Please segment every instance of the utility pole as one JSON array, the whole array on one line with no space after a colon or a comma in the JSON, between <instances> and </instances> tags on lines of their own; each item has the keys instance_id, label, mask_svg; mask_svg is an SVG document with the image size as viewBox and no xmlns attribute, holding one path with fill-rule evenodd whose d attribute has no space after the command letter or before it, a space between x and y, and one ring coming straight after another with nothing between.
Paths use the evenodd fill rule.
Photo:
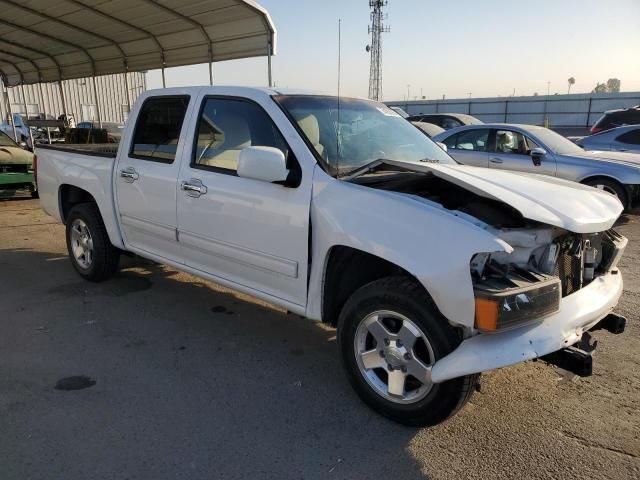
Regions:
<instances>
[{"instance_id":1,"label":"utility pole","mask_svg":"<svg viewBox=\"0 0 640 480\"><path fill-rule=\"evenodd\" d=\"M368 27L368 33L371 34L371 44L366 47L367 52L370 52L370 66L369 89L368 97L373 100L380 101L382 98L382 43L381 34L391 31L389 27L384 25L383 22L386 18L382 10L387 4L387 0L369 0L371 23Z\"/></svg>"}]
</instances>

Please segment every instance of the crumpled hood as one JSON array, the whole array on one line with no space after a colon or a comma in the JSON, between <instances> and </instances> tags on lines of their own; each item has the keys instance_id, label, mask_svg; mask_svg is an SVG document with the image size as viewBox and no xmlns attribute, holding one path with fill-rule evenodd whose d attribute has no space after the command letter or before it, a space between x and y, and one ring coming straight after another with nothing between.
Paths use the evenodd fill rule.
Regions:
<instances>
[{"instance_id":1,"label":"crumpled hood","mask_svg":"<svg viewBox=\"0 0 640 480\"><path fill-rule=\"evenodd\" d=\"M415 171L430 172L435 175L481 196L502 202L516 209L527 219L562 228L575 233L592 233L610 229L624 209L616 197L606 192L570 181L544 175L514 172L462 165L449 165L433 163L414 163L384 160L388 164Z\"/></svg>"},{"instance_id":2,"label":"crumpled hood","mask_svg":"<svg viewBox=\"0 0 640 480\"><path fill-rule=\"evenodd\" d=\"M640 154L636 153L610 151L592 150L570 155L573 157L602 161L608 161L616 163L620 163L633 166L640 168Z\"/></svg>"}]
</instances>

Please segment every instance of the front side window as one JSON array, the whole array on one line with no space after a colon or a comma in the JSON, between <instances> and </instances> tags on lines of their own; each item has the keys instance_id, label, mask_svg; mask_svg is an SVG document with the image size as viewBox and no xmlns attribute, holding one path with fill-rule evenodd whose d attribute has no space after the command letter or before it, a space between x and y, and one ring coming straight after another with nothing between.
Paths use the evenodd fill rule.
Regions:
<instances>
[{"instance_id":1,"label":"front side window","mask_svg":"<svg viewBox=\"0 0 640 480\"><path fill-rule=\"evenodd\" d=\"M146 100L142 106L138 116L130 154L137 158L165 163L172 163L176 155L180 135L189 100L188 95L178 97L157 97Z\"/></svg>"},{"instance_id":2,"label":"front side window","mask_svg":"<svg viewBox=\"0 0 640 480\"><path fill-rule=\"evenodd\" d=\"M528 150L527 143L524 136L521 133L507 130L497 130L496 135L495 152L499 153L528 155Z\"/></svg>"},{"instance_id":3,"label":"front side window","mask_svg":"<svg viewBox=\"0 0 640 480\"><path fill-rule=\"evenodd\" d=\"M455 164L454 160L418 129L385 105L370 100L316 95L282 95L274 98L297 125L298 129L317 156L332 174L342 175L355 170L377 160L392 160L408 162L431 162Z\"/></svg>"},{"instance_id":4,"label":"front side window","mask_svg":"<svg viewBox=\"0 0 640 480\"><path fill-rule=\"evenodd\" d=\"M489 133L489 129L473 129L461 132L455 136L455 142L451 145L447 144L448 147L459 150L464 150L479 151L486 152L487 148Z\"/></svg>"},{"instance_id":5,"label":"front side window","mask_svg":"<svg viewBox=\"0 0 640 480\"><path fill-rule=\"evenodd\" d=\"M233 173L237 170L240 153L244 148L254 146L265 146L279 148L287 158L288 153L285 141L267 114L257 105L248 101L232 99L209 98L205 102L199 121L193 161L193 166L210 167L226 170Z\"/></svg>"}]
</instances>

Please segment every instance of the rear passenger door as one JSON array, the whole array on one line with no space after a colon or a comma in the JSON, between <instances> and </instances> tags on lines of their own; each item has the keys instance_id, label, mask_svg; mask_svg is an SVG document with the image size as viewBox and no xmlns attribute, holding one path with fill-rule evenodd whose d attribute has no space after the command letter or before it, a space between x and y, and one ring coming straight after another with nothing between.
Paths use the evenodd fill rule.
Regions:
<instances>
[{"instance_id":1,"label":"rear passenger door","mask_svg":"<svg viewBox=\"0 0 640 480\"><path fill-rule=\"evenodd\" d=\"M444 140L445 145L447 145L448 153L461 164L468 165L486 167L488 166L488 153L489 129L478 128L480 129L473 129L465 130L451 136Z\"/></svg>"},{"instance_id":2,"label":"rear passenger door","mask_svg":"<svg viewBox=\"0 0 640 480\"><path fill-rule=\"evenodd\" d=\"M190 98L186 95L148 97L138 111L136 124L131 137L130 145L121 147L115 173L115 197L121 227L125 243L129 249L175 262L181 262L181 255L176 236L177 219L176 214L176 185L181 162L179 161L185 133L183 126Z\"/></svg>"},{"instance_id":3,"label":"rear passenger door","mask_svg":"<svg viewBox=\"0 0 640 480\"><path fill-rule=\"evenodd\" d=\"M193 147L189 157L184 159L179 179L177 208L179 239L185 261L188 266L216 277L221 283L251 291L261 292L273 297L302 306L306 304L310 195L311 181L300 183L301 169L293 153L269 115L259 104L247 99L219 96L203 98L192 142ZM291 178L298 178L296 187L239 177L237 171L240 152L250 146L265 146L279 148L285 155Z\"/></svg>"}]
</instances>

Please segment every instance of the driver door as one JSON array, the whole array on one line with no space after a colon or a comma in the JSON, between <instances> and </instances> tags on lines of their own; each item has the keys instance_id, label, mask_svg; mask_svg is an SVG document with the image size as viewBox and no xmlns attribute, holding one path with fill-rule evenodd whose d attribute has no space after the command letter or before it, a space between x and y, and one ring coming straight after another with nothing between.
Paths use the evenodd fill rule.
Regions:
<instances>
[{"instance_id":1,"label":"driver door","mask_svg":"<svg viewBox=\"0 0 640 480\"><path fill-rule=\"evenodd\" d=\"M542 158L540 165L535 165L530 154L532 149L538 147L534 141L520 132L513 130L503 129L505 130L494 130L494 140L489 152L489 167L494 168L517 171L550 175L555 177L556 171L556 166L555 161L549 153Z\"/></svg>"},{"instance_id":2,"label":"driver door","mask_svg":"<svg viewBox=\"0 0 640 480\"><path fill-rule=\"evenodd\" d=\"M238 163L242 149L247 147L266 146L281 149L288 161L286 166L291 172L300 168L294 155L275 124L261 106L251 100L219 96L203 98L190 154L185 158L179 175L177 207L179 242L186 265L214 276L226 283L241 289L257 291L303 307L306 299L311 182L303 177L296 187L238 176Z\"/></svg>"}]
</instances>

